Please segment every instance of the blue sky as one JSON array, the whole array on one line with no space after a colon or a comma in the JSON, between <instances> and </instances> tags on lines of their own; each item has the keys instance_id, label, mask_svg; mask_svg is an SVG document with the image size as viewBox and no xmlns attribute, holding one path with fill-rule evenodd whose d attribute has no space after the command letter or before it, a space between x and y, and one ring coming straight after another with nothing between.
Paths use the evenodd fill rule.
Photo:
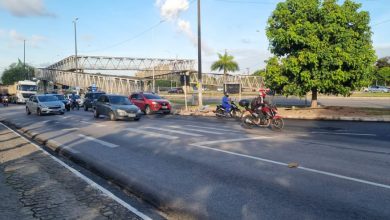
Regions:
<instances>
[{"instance_id":1,"label":"blue sky","mask_svg":"<svg viewBox=\"0 0 390 220\"><path fill-rule=\"evenodd\" d=\"M0 0L0 73L19 58L23 60L23 40L26 40L26 62L36 67L44 67L57 61L74 54L74 32L72 20L76 17L80 18L77 22L78 50L78 55L91 55L160 58L197 58L196 40L196 0L41 0ZM252 71L264 66L264 60L270 56L268 49L268 41L265 35L266 22L279 0L202 0L202 19L203 61L204 71L208 72L211 63L217 59L217 52L223 53L225 49L237 59L241 72ZM363 10L370 11L374 46L379 57L390 55L390 5L387 0L355 0L363 4Z\"/></svg>"}]
</instances>

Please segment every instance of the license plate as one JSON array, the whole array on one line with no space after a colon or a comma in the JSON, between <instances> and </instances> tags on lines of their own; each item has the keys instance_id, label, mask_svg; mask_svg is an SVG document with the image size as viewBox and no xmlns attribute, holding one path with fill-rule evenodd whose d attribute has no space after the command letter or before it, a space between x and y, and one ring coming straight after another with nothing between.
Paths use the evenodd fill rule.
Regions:
<instances>
[{"instance_id":1,"label":"license plate","mask_svg":"<svg viewBox=\"0 0 390 220\"><path fill-rule=\"evenodd\" d=\"M162 109L167 109L169 107L165 106L162 106Z\"/></svg>"},{"instance_id":2,"label":"license plate","mask_svg":"<svg viewBox=\"0 0 390 220\"><path fill-rule=\"evenodd\" d=\"M128 114L128 117L135 117L136 115L132 113Z\"/></svg>"}]
</instances>

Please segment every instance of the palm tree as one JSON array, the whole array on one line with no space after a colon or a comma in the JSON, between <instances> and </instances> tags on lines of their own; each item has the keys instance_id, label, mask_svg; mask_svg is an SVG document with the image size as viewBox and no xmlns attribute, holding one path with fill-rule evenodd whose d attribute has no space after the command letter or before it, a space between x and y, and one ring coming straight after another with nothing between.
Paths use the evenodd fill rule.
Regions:
<instances>
[{"instance_id":1,"label":"palm tree","mask_svg":"<svg viewBox=\"0 0 390 220\"><path fill-rule=\"evenodd\" d=\"M234 57L230 55L226 52L226 50L224 55L218 53L219 59L219 60L213 63L211 67L211 70L214 71L218 70L219 71L223 70L224 72L224 84L226 84L227 74L228 71L230 71L234 72L239 70L239 66L238 66L237 62L233 61ZM226 90L224 85L224 87L224 93Z\"/></svg>"}]
</instances>

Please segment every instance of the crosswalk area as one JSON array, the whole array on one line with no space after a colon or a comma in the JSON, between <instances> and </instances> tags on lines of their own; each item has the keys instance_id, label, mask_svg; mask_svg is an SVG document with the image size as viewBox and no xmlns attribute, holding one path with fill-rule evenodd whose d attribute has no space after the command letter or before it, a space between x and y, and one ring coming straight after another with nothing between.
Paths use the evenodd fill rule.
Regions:
<instances>
[{"instance_id":1,"label":"crosswalk area","mask_svg":"<svg viewBox=\"0 0 390 220\"><path fill-rule=\"evenodd\" d=\"M139 137L148 138L159 138L163 139L174 140L184 138L188 139L189 138L208 138L229 137L233 132L237 136L241 136L246 135L245 129L241 131L233 128L229 128L225 127L222 128L208 125L204 126L196 125L190 125L186 124L184 125L170 124L158 127L154 126L141 126L136 128L132 127L133 128L125 128L125 130L130 132L131 134L135 134Z\"/></svg>"}]
</instances>

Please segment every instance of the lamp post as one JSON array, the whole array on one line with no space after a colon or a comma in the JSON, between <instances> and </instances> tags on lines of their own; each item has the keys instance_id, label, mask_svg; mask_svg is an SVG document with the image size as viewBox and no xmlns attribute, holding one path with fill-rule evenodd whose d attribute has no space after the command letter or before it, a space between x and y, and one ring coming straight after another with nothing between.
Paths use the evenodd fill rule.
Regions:
<instances>
[{"instance_id":1,"label":"lamp post","mask_svg":"<svg viewBox=\"0 0 390 220\"><path fill-rule=\"evenodd\" d=\"M197 9L198 27L198 102L199 108L202 108L203 104L202 99L202 63L201 44L201 11L200 13L201 5L201 0L198 0L197 3Z\"/></svg>"},{"instance_id":2,"label":"lamp post","mask_svg":"<svg viewBox=\"0 0 390 220\"><path fill-rule=\"evenodd\" d=\"M75 51L75 58L76 72L78 68L77 50L77 30L76 26L78 18L77 17L73 20L74 28L74 35Z\"/></svg>"},{"instance_id":3,"label":"lamp post","mask_svg":"<svg viewBox=\"0 0 390 220\"><path fill-rule=\"evenodd\" d=\"M23 68L24 72L26 72L25 59L25 54L26 56L25 50L26 52L25 48L26 40L24 40L24 51L23 64ZM29 79L29 74L27 71L27 79Z\"/></svg>"}]
</instances>

